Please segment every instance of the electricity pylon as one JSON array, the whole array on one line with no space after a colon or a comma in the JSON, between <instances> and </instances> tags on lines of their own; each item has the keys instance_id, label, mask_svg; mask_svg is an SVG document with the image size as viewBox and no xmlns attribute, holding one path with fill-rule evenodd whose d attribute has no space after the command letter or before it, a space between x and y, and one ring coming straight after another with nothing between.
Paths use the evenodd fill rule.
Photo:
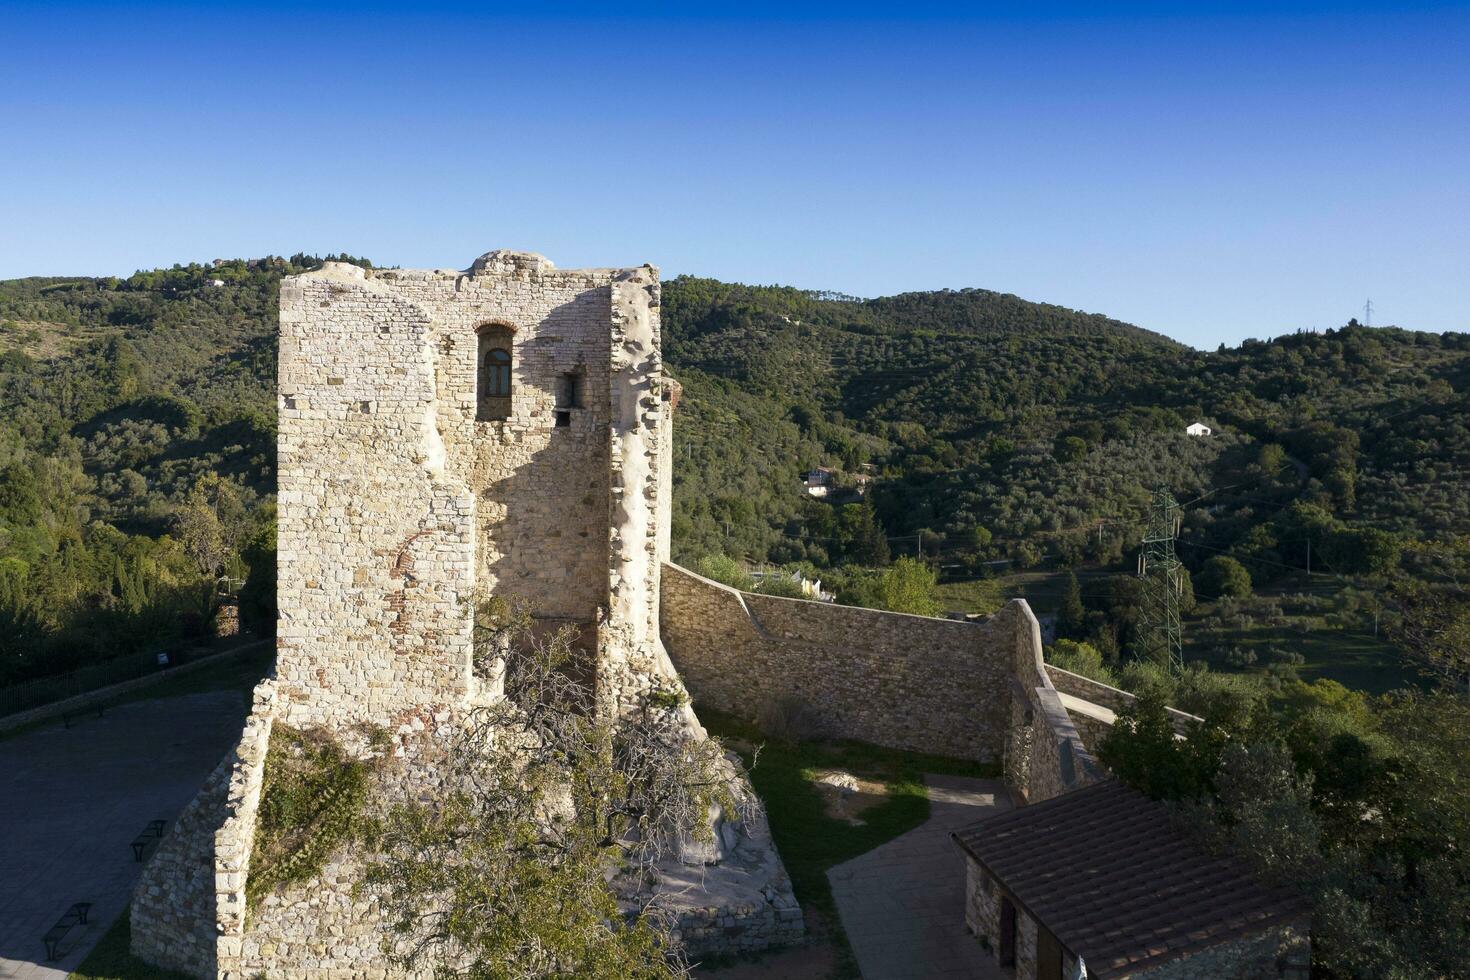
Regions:
<instances>
[{"instance_id":1,"label":"electricity pylon","mask_svg":"<svg viewBox=\"0 0 1470 980\"><path fill-rule=\"evenodd\" d=\"M1139 646L1142 657L1178 670L1183 666L1180 610L1183 576L1182 566L1175 552L1175 540L1180 524L1180 507L1167 488L1161 485L1153 492L1148 525L1138 563L1138 572L1142 585L1139 631Z\"/></svg>"}]
</instances>

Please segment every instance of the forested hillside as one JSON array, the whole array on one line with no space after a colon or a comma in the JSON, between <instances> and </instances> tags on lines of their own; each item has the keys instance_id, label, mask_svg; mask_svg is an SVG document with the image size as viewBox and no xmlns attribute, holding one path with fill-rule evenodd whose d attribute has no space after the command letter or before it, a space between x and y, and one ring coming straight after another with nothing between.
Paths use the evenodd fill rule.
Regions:
<instances>
[{"instance_id":1,"label":"forested hillside","mask_svg":"<svg viewBox=\"0 0 1470 980\"><path fill-rule=\"evenodd\" d=\"M750 562L802 563L862 602L864 577L899 555L917 555L948 581L1007 584L996 577L1038 569L1082 574L1086 609L1063 632L1093 641L1114 661L1128 649L1133 612L1121 575L1131 569L1150 488L1164 482L1185 505L1180 549L1202 602L1235 601L1294 582L1308 560L1377 602L1385 637L1417 651L1443 641L1393 633L1411 604L1434 622L1454 622L1453 576L1464 569L1463 537L1470 529L1470 338L1355 326L1201 353L1129 324L981 290L916 293L872 300L682 277L664 284L665 360L686 388L677 419L674 548L685 563L721 554ZM219 580L245 580L245 614L263 627L270 622L276 294L280 277L320 261L298 256L145 272L126 279L23 279L0 284L0 684L173 640L204 627ZM805 496L801 475L818 464L835 469L838 491L826 503ZM1249 582L1201 587L1222 575L1209 559L1227 555L1247 571ZM1245 610L1211 607L1222 635ZM1216 434L1190 439L1183 427L1202 419Z\"/></svg>"}]
</instances>

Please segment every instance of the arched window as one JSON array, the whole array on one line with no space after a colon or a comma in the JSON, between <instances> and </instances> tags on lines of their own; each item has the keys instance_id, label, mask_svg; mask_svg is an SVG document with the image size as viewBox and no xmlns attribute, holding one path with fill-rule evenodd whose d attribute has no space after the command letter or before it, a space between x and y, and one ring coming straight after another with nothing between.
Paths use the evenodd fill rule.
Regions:
<instances>
[{"instance_id":1,"label":"arched window","mask_svg":"<svg viewBox=\"0 0 1470 980\"><path fill-rule=\"evenodd\" d=\"M511 403L512 367L512 333L510 328L500 325L488 325L479 331L477 357L477 418L481 420L503 420L509 418Z\"/></svg>"},{"instance_id":2,"label":"arched window","mask_svg":"<svg viewBox=\"0 0 1470 980\"><path fill-rule=\"evenodd\" d=\"M510 397L510 376L511 354L506 348L497 347L487 351L483 359L484 389L486 397Z\"/></svg>"}]
</instances>

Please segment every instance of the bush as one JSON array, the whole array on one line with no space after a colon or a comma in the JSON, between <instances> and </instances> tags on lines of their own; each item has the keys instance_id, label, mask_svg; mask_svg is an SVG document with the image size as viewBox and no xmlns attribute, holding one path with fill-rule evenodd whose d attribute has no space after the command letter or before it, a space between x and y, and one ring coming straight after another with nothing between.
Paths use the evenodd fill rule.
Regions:
<instances>
[{"instance_id":1,"label":"bush","mask_svg":"<svg viewBox=\"0 0 1470 980\"><path fill-rule=\"evenodd\" d=\"M1253 588L1250 575L1243 565L1229 556L1219 555L1211 558L1204 563L1199 576L1199 588L1206 596L1223 598L1228 597L1249 597Z\"/></svg>"},{"instance_id":2,"label":"bush","mask_svg":"<svg viewBox=\"0 0 1470 980\"><path fill-rule=\"evenodd\" d=\"M1048 651L1048 661L1057 667L1111 686L1116 686L1116 679L1111 670L1104 664L1101 652L1088 643L1062 639L1055 642Z\"/></svg>"},{"instance_id":3,"label":"bush","mask_svg":"<svg viewBox=\"0 0 1470 980\"><path fill-rule=\"evenodd\" d=\"M743 591L750 591L753 586L753 580L747 571L735 560L723 554L711 554L698 559L696 570L702 576Z\"/></svg>"}]
</instances>

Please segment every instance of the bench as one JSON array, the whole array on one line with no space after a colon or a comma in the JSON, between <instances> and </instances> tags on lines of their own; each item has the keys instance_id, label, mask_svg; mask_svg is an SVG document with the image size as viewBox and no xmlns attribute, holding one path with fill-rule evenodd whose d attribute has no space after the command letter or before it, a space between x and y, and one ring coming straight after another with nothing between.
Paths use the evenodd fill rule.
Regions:
<instances>
[{"instance_id":1,"label":"bench","mask_svg":"<svg viewBox=\"0 0 1470 980\"><path fill-rule=\"evenodd\" d=\"M162 838L167 824L167 820L157 819L149 822L143 831L132 840L131 845L135 861L141 863L147 848L154 840Z\"/></svg>"},{"instance_id":2,"label":"bench","mask_svg":"<svg viewBox=\"0 0 1470 980\"><path fill-rule=\"evenodd\" d=\"M88 916L92 903L86 902L79 902L73 904L63 916L41 937L46 948L47 961L55 961L58 957L58 946L74 925L87 925Z\"/></svg>"}]
</instances>

